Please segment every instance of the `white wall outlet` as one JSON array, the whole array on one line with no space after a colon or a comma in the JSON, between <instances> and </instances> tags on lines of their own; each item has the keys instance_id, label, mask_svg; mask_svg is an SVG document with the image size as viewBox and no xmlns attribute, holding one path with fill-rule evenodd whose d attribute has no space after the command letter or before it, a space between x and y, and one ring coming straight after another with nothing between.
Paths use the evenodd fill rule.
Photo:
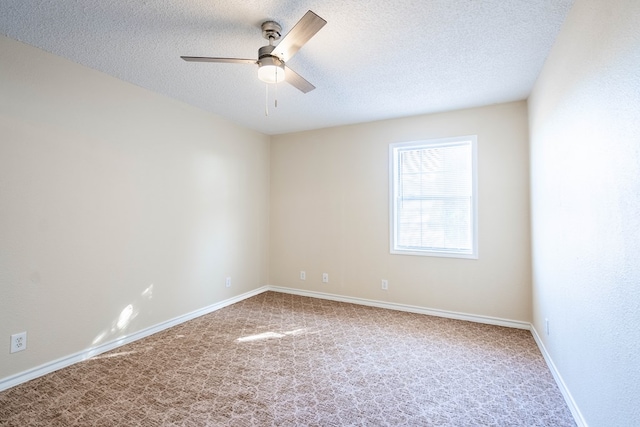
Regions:
<instances>
[{"instance_id":1,"label":"white wall outlet","mask_svg":"<svg viewBox=\"0 0 640 427\"><path fill-rule=\"evenodd\" d=\"M228 287L226 288L231 287L231 277L226 277L225 282L225 286Z\"/></svg>"},{"instance_id":2,"label":"white wall outlet","mask_svg":"<svg viewBox=\"0 0 640 427\"><path fill-rule=\"evenodd\" d=\"M10 353L13 353L25 350L27 347L27 332L23 332L11 335L11 342Z\"/></svg>"},{"instance_id":3,"label":"white wall outlet","mask_svg":"<svg viewBox=\"0 0 640 427\"><path fill-rule=\"evenodd\" d=\"M322 276L322 282L324 283L328 283L329 281L329 277L328 273L323 273Z\"/></svg>"},{"instance_id":4,"label":"white wall outlet","mask_svg":"<svg viewBox=\"0 0 640 427\"><path fill-rule=\"evenodd\" d=\"M306 275L305 271L300 271L300 280L306 280Z\"/></svg>"},{"instance_id":5,"label":"white wall outlet","mask_svg":"<svg viewBox=\"0 0 640 427\"><path fill-rule=\"evenodd\" d=\"M388 280L384 279L382 279L381 282L381 289L384 290L388 290Z\"/></svg>"},{"instance_id":6,"label":"white wall outlet","mask_svg":"<svg viewBox=\"0 0 640 427\"><path fill-rule=\"evenodd\" d=\"M549 336L550 332L549 319L547 318L545 318L545 331L547 336Z\"/></svg>"}]
</instances>

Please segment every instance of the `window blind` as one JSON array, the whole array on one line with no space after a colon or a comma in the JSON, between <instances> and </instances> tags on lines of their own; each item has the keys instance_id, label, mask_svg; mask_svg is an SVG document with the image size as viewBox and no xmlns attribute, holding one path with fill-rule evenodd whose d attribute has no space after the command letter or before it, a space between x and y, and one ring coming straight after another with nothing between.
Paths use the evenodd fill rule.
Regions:
<instances>
[{"instance_id":1,"label":"window blind","mask_svg":"<svg viewBox=\"0 0 640 427\"><path fill-rule=\"evenodd\" d=\"M393 159L394 180L393 184L394 222L393 226L394 250L399 251L419 252L423 251L472 255L474 251L474 199L473 147L471 139L463 141L404 144L394 148Z\"/></svg>"}]
</instances>

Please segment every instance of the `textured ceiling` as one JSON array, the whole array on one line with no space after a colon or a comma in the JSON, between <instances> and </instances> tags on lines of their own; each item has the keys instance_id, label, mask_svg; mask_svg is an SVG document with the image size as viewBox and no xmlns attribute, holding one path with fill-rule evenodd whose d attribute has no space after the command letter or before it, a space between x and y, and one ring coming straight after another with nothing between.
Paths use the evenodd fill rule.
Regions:
<instances>
[{"instance_id":1,"label":"textured ceiling","mask_svg":"<svg viewBox=\"0 0 640 427\"><path fill-rule=\"evenodd\" d=\"M573 0L369 0L365 1L309 0L3 0L0 4L0 33L137 85L210 111L246 127L268 134L274 134L450 110L525 99L529 94ZM265 117L265 84L257 80L257 66L215 63L191 63L180 60L179 55L257 58L257 49L266 43L261 34L260 25L264 20L277 20L285 33L310 9L329 22L286 64L318 87L306 95L287 84L278 85L278 108L269 107L269 116Z\"/></svg>"}]
</instances>

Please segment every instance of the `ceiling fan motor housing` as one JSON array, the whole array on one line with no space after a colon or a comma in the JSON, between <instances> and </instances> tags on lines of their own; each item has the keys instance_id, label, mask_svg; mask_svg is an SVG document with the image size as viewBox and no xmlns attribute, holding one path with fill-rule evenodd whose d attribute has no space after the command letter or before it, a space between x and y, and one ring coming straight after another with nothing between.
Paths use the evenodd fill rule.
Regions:
<instances>
[{"instance_id":1,"label":"ceiling fan motor housing","mask_svg":"<svg viewBox=\"0 0 640 427\"><path fill-rule=\"evenodd\" d=\"M270 45L260 47L258 57L258 62L264 65L269 65L284 66L284 62L277 56L272 54L272 53L276 46Z\"/></svg>"}]
</instances>

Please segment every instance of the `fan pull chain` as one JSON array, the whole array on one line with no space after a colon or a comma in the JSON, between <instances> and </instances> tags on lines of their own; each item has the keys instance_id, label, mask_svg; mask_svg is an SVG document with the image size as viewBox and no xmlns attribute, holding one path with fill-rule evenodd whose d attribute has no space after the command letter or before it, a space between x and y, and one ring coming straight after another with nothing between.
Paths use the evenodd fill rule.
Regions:
<instances>
[{"instance_id":1,"label":"fan pull chain","mask_svg":"<svg viewBox=\"0 0 640 427\"><path fill-rule=\"evenodd\" d=\"M276 73L275 86L275 94L274 105L276 109L278 105L277 94L278 96L277 88L278 90L278 68L276 68L275 75Z\"/></svg>"}]
</instances>

